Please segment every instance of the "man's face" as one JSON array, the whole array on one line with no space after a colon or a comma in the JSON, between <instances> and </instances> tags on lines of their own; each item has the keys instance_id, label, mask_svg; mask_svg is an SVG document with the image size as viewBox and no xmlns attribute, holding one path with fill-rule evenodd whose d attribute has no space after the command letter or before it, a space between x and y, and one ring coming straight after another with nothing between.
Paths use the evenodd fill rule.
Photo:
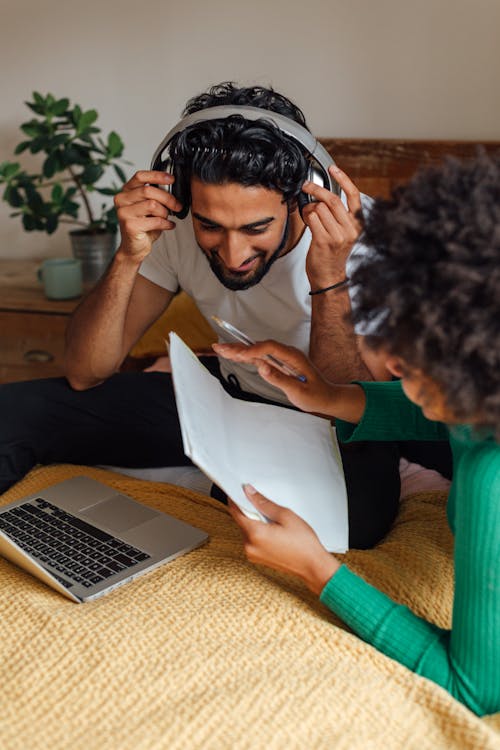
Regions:
<instances>
[{"instance_id":1,"label":"man's face","mask_svg":"<svg viewBox=\"0 0 500 750\"><path fill-rule=\"evenodd\" d=\"M193 177L191 185L191 210L195 237L200 248L207 257L212 270L223 285L232 290L243 290L257 284L267 272L274 261L290 249L288 208L280 193L258 186L245 187L237 183L218 185L204 183Z\"/></svg>"}]
</instances>

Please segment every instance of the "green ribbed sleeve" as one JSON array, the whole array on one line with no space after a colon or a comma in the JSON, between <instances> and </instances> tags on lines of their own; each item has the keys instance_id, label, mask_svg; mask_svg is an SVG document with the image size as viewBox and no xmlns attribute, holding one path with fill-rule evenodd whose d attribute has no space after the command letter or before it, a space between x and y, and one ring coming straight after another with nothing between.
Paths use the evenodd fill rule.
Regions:
<instances>
[{"instance_id":1,"label":"green ribbed sleeve","mask_svg":"<svg viewBox=\"0 0 500 750\"><path fill-rule=\"evenodd\" d=\"M458 457L451 491L454 495L455 511L455 582L452 631L443 630L417 617L407 608L399 605L367 583L344 566L327 582L320 599L362 638L415 672L438 683L478 715L500 711L500 446L492 440L472 441L453 446L454 456Z\"/></svg>"},{"instance_id":2,"label":"green ribbed sleeve","mask_svg":"<svg viewBox=\"0 0 500 750\"><path fill-rule=\"evenodd\" d=\"M409 440L448 440L449 436L447 427L443 423L429 421L423 415L421 409L410 401L404 394L400 380L391 382L358 382L366 394L366 409L358 426L341 420L336 421L337 436L341 442L348 442L370 440L382 441Z\"/></svg>"}]
</instances>

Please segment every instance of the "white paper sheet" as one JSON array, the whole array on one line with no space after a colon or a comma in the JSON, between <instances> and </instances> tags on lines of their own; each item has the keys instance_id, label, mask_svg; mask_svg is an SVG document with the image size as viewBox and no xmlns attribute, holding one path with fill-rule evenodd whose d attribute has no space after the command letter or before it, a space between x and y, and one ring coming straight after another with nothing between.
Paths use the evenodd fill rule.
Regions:
<instances>
[{"instance_id":1,"label":"white paper sheet","mask_svg":"<svg viewBox=\"0 0 500 750\"><path fill-rule=\"evenodd\" d=\"M293 510L311 525L326 548L331 551L344 552L348 547L348 520L346 487L335 432L328 420L282 407L239 400L231 397L176 334L170 333L170 354L176 399L186 455L237 503L240 508L249 515L256 517L256 511L244 494L242 484L249 483L268 498Z\"/></svg>"}]
</instances>

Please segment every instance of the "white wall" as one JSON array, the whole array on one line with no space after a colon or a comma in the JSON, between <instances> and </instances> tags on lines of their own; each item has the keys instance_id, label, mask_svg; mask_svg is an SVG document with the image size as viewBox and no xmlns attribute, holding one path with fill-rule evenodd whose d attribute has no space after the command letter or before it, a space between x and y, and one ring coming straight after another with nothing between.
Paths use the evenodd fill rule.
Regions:
<instances>
[{"instance_id":1,"label":"white wall","mask_svg":"<svg viewBox=\"0 0 500 750\"><path fill-rule=\"evenodd\" d=\"M2 105L0 115L0 161L11 158L13 148L20 139L19 125L30 116L23 102L35 88L98 110L104 132L114 129L125 139L126 155L133 163L128 172L148 165L153 149L178 118L185 100L215 82L229 79L244 83L270 84L295 100L304 109L313 132L322 136L469 139L500 139L500 44L500 0L316 0L309 2L294 0L180 0L0 0L0 59L2 74ZM19 220L9 218L7 205L0 203L0 257L43 257L70 253L66 229L52 236L22 231Z\"/></svg>"}]
</instances>

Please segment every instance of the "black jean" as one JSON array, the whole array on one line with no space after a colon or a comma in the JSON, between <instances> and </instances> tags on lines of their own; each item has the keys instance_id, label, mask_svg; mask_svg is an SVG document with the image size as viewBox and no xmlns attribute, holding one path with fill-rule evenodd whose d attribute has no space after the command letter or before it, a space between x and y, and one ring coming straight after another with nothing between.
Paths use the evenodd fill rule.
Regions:
<instances>
[{"instance_id":1,"label":"black jean","mask_svg":"<svg viewBox=\"0 0 500 750\"><path fill-rule=\"evenodd\" d=\"M171 376L165 373L145 373L125 372L113 376L97 387L84 391L74 391L63 377L0 385L0 493L5 491L28 472L35 464L72 463L91 465L105 464L141 468L190 465L191 461L184 455ZM349 542L351 547L370 548L385 535L391 526L398 509L400 487L399 470L400 446L396 443L377 443L365 442L340 446L347 488L349 512ZM239 391L237 384L223 383L232 396L258 401L263 399ZM217 359L209 357L208 367L218 375Z\"/></svg>"}]
</instances>

